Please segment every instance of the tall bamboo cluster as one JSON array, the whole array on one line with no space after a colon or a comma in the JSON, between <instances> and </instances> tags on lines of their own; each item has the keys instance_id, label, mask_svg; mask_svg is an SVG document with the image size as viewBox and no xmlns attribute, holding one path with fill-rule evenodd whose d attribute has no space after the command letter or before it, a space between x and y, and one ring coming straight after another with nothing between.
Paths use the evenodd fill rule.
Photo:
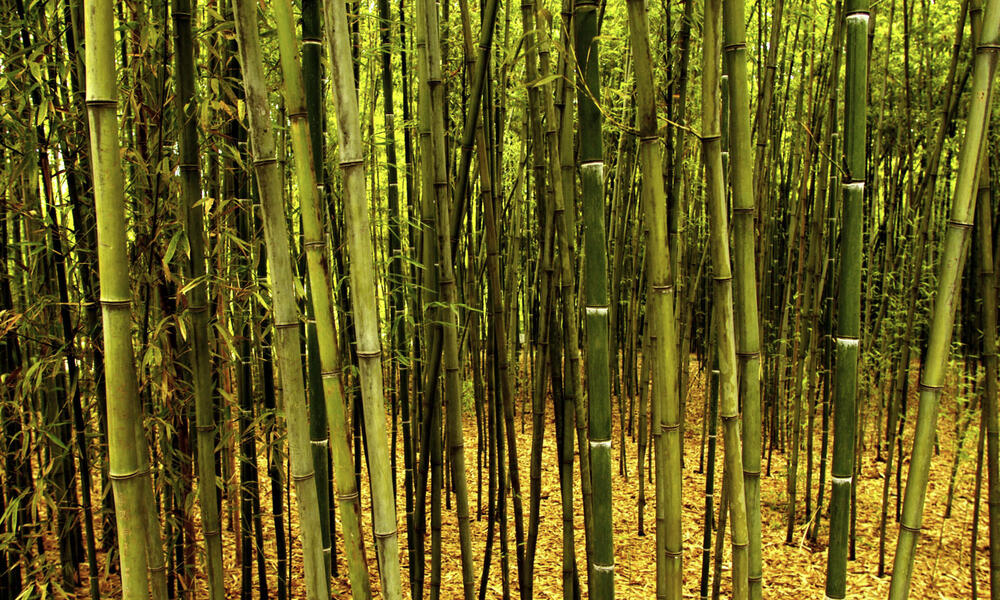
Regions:
<instances>
[{"instance_id":1,"label":"tall bamboo cluster","mask_svg":"<svg viewBox=\"0 0 1000 600\"><path fill-rule=\"evenodd\" d=\"M337 483L345 550L353 598L359 599L372 597L365 558L365 546L361 528L361 513L358 484L353 475L353 462L347 425L339 351L333 311L329 273L327 269L327 249L319 205L320 189L314 168L312 135L303 92L305 88L297 53L298 46L294 34L291 2L275 3L275 15L284 81L285 104L288 108L297 179L302 213L303 245L307 260L313 315L315 322L322 382L323 411L326 415ZM311 411L320 407L309 406Z\"/></svg>"},{"instance_id":2,"label":"tall bamboo cluster","mask_svg":"<svg viewBox=\"0 0 1000 600\"><path fill-rule=\"evenodd\" d=\"M254 168L260 195L272 301L274 347L282 388L282 401L288 429L290 466L290 475L296 488L302 536L307 597L314 600L329 596L322 542L315 475L308 431L308 409L306 403L302 361L298 338L298 310L294 296L294 273L283 206L282 187L276 154L276 143L264 76L259 37L257 8L255 4L234 0L233 4L248 114Z\"/></svg>"},{"instance_id":3,"label":"tall bamboo cluster","mask_svg":"<svg viewBox=\"0 0 1000 600\"><path fill-rule=\"evenodd\" d=\"M1000 596L1000 425L997 420L995 235L996 139L989 131L1000 9L993 0L766 2L601 3L589 0L336 2L28 2L4 0L0 29L0 597L41 598L59 588L80 597L225 598L499 598L762 597L809 592L840 599L871 588L863 578L883 578L892 598L939 591ZM683 558L699 544L701 580L684 579ZM827 553L822 578L795 546ZM917 544L921 531L940 517L939 545Z\"/></svg>"}]
</instances>

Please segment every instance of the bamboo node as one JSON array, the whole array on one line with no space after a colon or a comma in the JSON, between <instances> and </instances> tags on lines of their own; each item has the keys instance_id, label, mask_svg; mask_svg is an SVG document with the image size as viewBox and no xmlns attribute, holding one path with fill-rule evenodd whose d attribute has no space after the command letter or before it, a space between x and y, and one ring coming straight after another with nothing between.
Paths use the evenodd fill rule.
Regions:
<instances>
[{"instance_id":1,"label":"bamboo node","mask_svg":"<svg viewBox=\"0 0 1000 600\"><path fill-rule=\"evenodd\" d=\"M378 358L381 354L381 349L373 350L363 350L359 349L355 352L359 358Z\"/></svg>"},{"instance_id":2,"label":"bamboo node","mask_svg":"<svg viewBox=\"0 0 1000 600\"><path fill-rule=\"evenodd\" d=\"M947 222L949 226L961 229L970 229L974 226L972 222L965 222L959 221L955 219L949 219Z\"/></svg>"},{"instance_id":3,"label":"bamboo node","mask_svg":"<svg viewBox=\"0 0 1000 600\"><path fill-rule=\"evenodd\" d=\"M596 564L593 564L593 570L607 573L605 572L614 572L614 563L607 565Z\"/></svg>"},{"instance_id":4,"label":"bamboo node","mask_svg":"<svg viewBox=\"0 0 1000 600\"><path fill-rule=\"evenodd\" d=\"M735 42L723 45L723 50L727 52L732 51L746 50L746 44L744 40L740 42Z\"/></svg>"},{"instance_id":5,"label":"bamboo node","mask_svg":"<svg viewBox=\"0 0 1000 600\"><path fill-rule=\"evenodd\" d=\"M910 532L916 535L919 535L921 531L921 526L911 527L907 525L900 521L900 529Z\"/></svg>"},{"instance_id":6,"label":"bamboo node","mask_svg":"<svg viewBox=\"0 0 1000 600\"><path fill-rule=\"evenodd\" d=\"M88 108L117 108L117 100L113 99L88 99L84 102Z\"/></svg>"},{"instance_id":7,"label":"bamboo node","mask_svg":"<svg viewBox=\"0 0 1000 600\"><path fill-rule=\"evenodd\" d=\"M291 477L293 481L298 482L313 480L315 475L314 471L310 471L304 474L292 474Z\"/></svg>"},{"instance_id":8,"label":"bamboo node","mask_svg":"<svg viewBox=\"0 0 1000 600\"><path fill-rule=\"evenodd\" d=\"M374 536L378 539L386 539L396 537L397 533L396 529L392 529L391 531L387 532L374 532Z\"/></svg>"},{"instance_id":9,"label":"bamboo node","mask_svg":"<svg viewBox=\"0 0 1000 600\"><path fill-rule=\"evenodd\" d=\"M338 501L345 502L352 502L360 498L360 493L357 491L353 491L355 492L339 494L337 496Z\"/></svg>"},{"instance_id":10,"label":"bamboo node","mask_svg":"<svg viewBox=\"0 0 1000 600\"><path fill-rule=\"evenodd\" d=\"M199 163L179 163L178 167L179 171L184 172L197 172L200 168Z\"/></svg>"},{"instance_id":11,"label":"bamboo node","mask_svg":"<svg viewBox=\"0 0 1000 600\"><path fill-rule=\"evenodd\" d=\"M274 328L280 330L299 326L299 321L294 321L292 322L284 322L280 323L276 322L273 324Z\"/></svg>"},{"instance_id":12,"label":"bamboo node","mask_svg":"<svg viewBox=\"0 0 1000 600\"><path fill-rule=\"evenodd\" d=\"M641 142L645 143L656 142L659 140L659 136L655 135L644 135L639 138Z\"/></svg>"},{"instance_id":13,"label":"bamboo node","mask_svg":"<svg viewBox=\"0 0 1000 600\"><path fill-rule=\"evenodd\" d=\"M290 121L301 119L307 119L309 114L304 110L300 110L298 111L290 112L288 116Z\"/></svg>"},{"instance_id":14,"label":"bamboo node","mask_svg":"<svg viewBox=\"0 0 1000 600\"><path fill-rule=\"evenodd\" d=\"M166 564L154 567L147 567L147 572L152 573L166 572Z\"/></svg>"},{"instance_id":15,"label":"bamboo node","mask_svg":"<svg viewBox=\"0 0 1000 600\"><path fill-rule=\"evenodd\" d=\"M850 347L857 347L859 344L859 338L855 336L837 336L836 339L838 344Z\"/></svg>"},{"instance_id":16,"label":"bamboo node","mask_svg":"<svg viewBox=\"0 0 1000 600\"><path fill-rule=\"evenodd\" d=\"M939 393L943 390L943 385L935 385L927 384L923 382L918 383L918 388L922 391L936 392Z\"/></svg>"},{"instance_id":17,"label":"bamboo node","mask_svg":"<svg viewBox=\"0 0 1000 600\"><path fill-rule=\"evenodd\" d=\"M278 160L274 157L267 158L253 159L253 164L255 168L268 166L273 164L277 164Z\"/></svg>"},{"instance_id":18,"label":"bamboo node","mask_svg":"<svg viewBox=\"0 0 1000 600\"><path fill-rule=\"evenodd\" d=\"M325 246L325 241L322 239L318 240L303 242L303 249L307 250L314 249L323 249Z\"/></svg>"},{"instance_id":19,"label":"bamboo node","mask_svg":"<svg viewBox=\"0 0 1000 600\"><path fill-rule=\"evenodd\" d=\"M754 215L755 211L754 207L734 207L732 211L736 216L741 214L746 215Z\"/></svg>"},{"instance_id":20,"label":"bamboo node","mask_svg":"<svg viewBox=\"0 0 1000 600\"><path fill-rule=\"evenodd\" d=\"M341 371L338 369L334 369L328 370L321 371L321 378L327 379L331 378L335 378L339 377Z\"/></svg>"},{"instance_id":21,"label":"bamboo node","mask_svg":"<svg viewBox=\"0 0 1000 600\"><path fill-rule=\"evenodd\" d=\"M310 440L310 443L315 446L325 446L328 444L329 438L321 438L323 439L314 440Z\"/></svg>"},{"instance_id":22,"label":"bamboo node","mask_svg":"<svg viewBox=\"0 0 1000 600\"><path fill-rule=\"evenodd\" d=\"M130 307L131 303L131 300L111 300L101 299L100 303L103 307L110 308L121 308Z\"/></svg>"},{"instance_id":23,"label":"bamboo node","mask_svg":"<svg viewBox=\"0 0 1000 600\"><path fill-rule=\"evenodd\" d=\"M594 315L596 316L607 315L609 310L607 306L587 306L585 310L587 315Z\"/></svg>"},{"instance_id":24,"label":"bamboo node","mask_svg":"<svg viewBox=\"0 0 1000 600\"><path fill-rule=\"evenodd\" d=\"M311 38L303 38L302 41L303 45L313 45L322 46L322 41L319 39L309 37Z\"/></svg>"},{"instance_id":25,"label":"bamboo node","mask_svg":"<svg viewBox=\"0 0 1000 600\"><path fill-rule=\"evenodd\" d=\"M832 483L840 485L848 485L852 484L853 478L852 476L843 477L837 476L832 476Z\"/></svg>"},{"instance_id":26,"label":"bamboo node","mask_svg":"<svg viewBox=\"0 0 1000 600\"><path fill-rule=\"evenodd\" d=\"M847 22L856 21L862 22L866 25L869 21L870 17L868 11L858 11L847 14L845 18Z\"/></svg>"},{"instance_id":27,"label":"bamboo node","mask_svg":"<svg viewBox=\"0 0 1000 600\"><path fill-rule=\"evenodd\" d=\"M760 352L758 351L736 351L736 357L741 359L745 359L760 358Z\"/></svg>"},{"instance_id":28,"label":"bamboo node","mask_svg":"<svg viewBox=\"0 0 1000 600\"><path fill-rule=\"evenodd\" d=\"M109 473L109 478L114 481L125 481L141 477L149 473L150 471L148 467L144 469L139 469L134 471L130 473L122 474Z\"/></svg>"},{"instance_id":29,"label":"bamboo node","mask_svg":"<svg viewBox=\"0 0 1000 600\"><path fill-rule=\"evenodd\" d=\"M346 159L342 159L339 163L341 169L346 169L351 167L363 165L364 161L363 158L358 158Z\"/></svg>"},{"instance_id":30,"label":"bamboo node","mask_svg":"<svg viewBox=\"0 0 1000 600\"><path fill-rule=\"evenodd\" d=\"M199 433L203 433L214 432L215 428L214 423L209 425L196 425L195 431Z\"/></svg>"}]
</instances>

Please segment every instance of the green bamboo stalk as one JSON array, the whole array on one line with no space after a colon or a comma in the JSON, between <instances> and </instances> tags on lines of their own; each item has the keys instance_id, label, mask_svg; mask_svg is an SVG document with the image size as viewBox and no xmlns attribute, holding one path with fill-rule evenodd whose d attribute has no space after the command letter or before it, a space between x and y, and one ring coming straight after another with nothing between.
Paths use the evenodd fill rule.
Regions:
<instances>
[{"instance_id":1,"label":"green bamboo stalk","mask_svg":"<svg viewBox=\"0 0 1000 600\"><path fill-rule=\"evenodd\" d=\"M441 344L445 374L446 428L452 479L454 484L461 553L463 593L466 600L471 600L475 593L467 485L462 426L461 387L458 352L457 292L454 273L447 178L446 143L442 110L430 110L430 137L425 139L430 178L423 183L430 184L430 193L424 198L426 212L435 213L426 234L436 234L437 294L443 303L439 309L441 326L437 340ZM427 86L422 101L431 106L443 106L443 91L441 72L441 45L435 6L425 4L422 13L427 53L423 55ZM432 520L432 560L431 599L438 598L441 572L440 489L440 418L435 404L432 408L434 419L432 426ZM433 242L427 239L428 258L434 253ZM471 39L465 24L466 46L471 46ZM428 125L426 115L422 126ZM488 179L488 172L484 171L483 177ZM490 189L487 181L483 190Z\"/></svg>"},{"instance_id":2,"label":"green bamboo stalk","mask_svg":"<svg viewBox=\"0 0 1000 600\"><path fill-rule=\"evenodd\" d=\"M732 560L733 586L733 598L744 600L748 597L748 531L744 477L744 467L741 453L732 279L730 260L723 160L721 145L720 48L720 33L721 0L707 0L705 10L702 99L702 142L706 173L706 199L709 216L711 260L713 272L713 308L717 325L717 348L720 374L719 387L719 414L723 424L724 444L725 476L730 496L729 506L732 534L733 556Z\"/></svg>"},{"instance_id":3,"label":"green bamboo stalk","mask_svg":"<svg viewBox=\"0 0 1000 600\"><path fill-rule=\"evenodd\" d=\"M782 21L784 9L784 0L775 0L771 9L771 18L767 49L764 65L764 74L755 115L755 149L753 175L755 195L763 201L769 191L770 178L767 171L769 167L768 154L768 141L771 134L771 112L773 104L775 81L778 68L778 51L782 44Z\"/></svg>"},{"instance_id":4,"label":"green bamboo stalk","mask_svg":"<svg viewBox=\"0 0 1000 600\"><path fill-rule=\"evenodd\" d=\"M418 435L416 445L420 452L418 475L416 484L415 531L412 556L410 563L411 594L418 600L423 598L425 573L426 491L430 459L431 435L436 409L435 399L441 351L441 331L436 325L436 310L432 307L437 297L437 245L432 237L437 221L431 202L435 197L434 185L435 171L431 116L431 105L429 80L429 62L427 38L427 3L418 0L415 7L414 45L416 50L418 101L417 122L420 156L420 226L417 231L420 235L421 276L418 291L420 295L417 313L422 316L420 330L426 356L429 364L423 365L420 400L417 406ZM415 344L415 351L421 347Z\"/></svg>"},{"instance_id":5,"label":"green bamboo stalk","mask_svg":"<svg viewBox=\"0 0 1000 600\"><path fill-rule=\"evenodd\" d=\"M365 186L364 162L354 74L352 68L351 47L346 8L343 3L326 0L324 4L327 41L330 47L330 69L337 109L340 168L343 176L348 229L347 244L350 255L350 275L353 311L357 328L357 346L373 507L373 525L382 582L382 594L390 600L395 600L402 597L400 574L398 539L385 417L377 302L375 290L372 241Z\"/></svg>"},{"instance_id":6,"label":"green bamboo stalk","mask_svg":"<svg viewBox=\"0 0 1000 600\"><path fill-rule=\"evenodd\" d=\"M209 595L212 600L222 600L224 593L222 539L217 494L215 453L216 435L209 344L210 331L207 295L204 233L205 229L204 208L198 204L201 196L201 175L198 142L197 102L195 98L195 76L191 2L187 0L174 0L172 11L174 26L177 92L176 97L180 153L181 199L189 248L190 276L193 285L187 293L191 340L190 360L195 401L197 448L198 496L206 547L205 564Z\"/></svg>"},{"instance_id":7,"label":"green bamboo stalk","mask_svg":"<svg viewBox=\"0 0 1000 600\"><path fill-rule=\"evenodd\" d=\"M298 45L295 38L290 0L279 0L273 4L284 80L284 97L291 124L291 135L302 215L303 235L319 352L320 368L323 375L323 394L331 443L348 567L353 597L357 600L371 598L371 592L361 522L361 508L356 479L353 474L353 460L350 445L337 334L333 313L332 288L326 257L327 247L320 216L320 188L315 167L311 125L308 119L303 78L298 59Z\"/></svg>"},{"instance_id":8,"label":"green bamboo stalk","mask_svg":"<svg viewBox=\"0 0 1000 600\"><path fill-rule=\"evenodd\" d=\"M629 0L627 4L637 95L636 100L642 174L642 201L647 223L647 261L649 271L647 297L650 333L649 342L653 391L651 395L656 458L657 546L657 597L681 598L683 574L682 565L683 538L681 524L682 499L681 495L682 473L681 462L680 399L678 394L677 329L674 310L674 289L668 241L666 192L664 187L653 74L645 1Z\"/></svg>"},{"instance_id":9,"label":"green bamboo stalk","mask_svg":"<svg viewBox=\"0 0 1000 600\"><path fill-rule=\"evenodd\" d=\"M842 198L840 247L834 392L834 442L832 466L832 489L830 503L830 538L827 567L826 596L838 600L846 597L846 575L851 492L854 472L856 425L856 404L861 326L860 318L861 300L862 236L863 221L862 206L865 186L868 47L867 40L869 17L867 0L848 0L845 5L846 48L845 53L844 160L845 170L842 180Z\"/></svg>"},{"instance_id":10,"label":"green bamboo stalk","mask_svg":"<svg viewBox=\"0 0 1000 600\"><path fill-rule=\"evenodd\" d=\"M706 481L705 488L705 518L702 548L702 563L700 593L702 600L707 600L709 592L710 567L712 532L715 520L714 509L718 408L718 389L719 377L718 362L712 349L714 345L714 327L711 327L709 352L713 354L710 360L710 365L707 418L708 422L708 444L705 474Z\"/></svg>"},{"instance_id":11,"label":"green bamboo stalk","mask_svg":"<svg viewBox=\"0 0 1000 600\"><path fill-rule=\"evenodd\" d=\"M542 465L545 423L545 411L544 406L548 364L549 326L552 316L553 284L552 280L553 222L554 203L545 200L547 190L539 190L537 198L544 221L541 229L542 241L539 265L539 298L538 349L535 354L532 376L532 428L530 470L530 495L528 532L525 561L526 573L524 579L529 587L521 596L529 599L533 591L534 562L540 518ZM542 166L546 167L543 157Z\"/></svg>"},{"instance_id":12,"label":"green bamboo stalk","mask_svg":"<svg viewBox=\"0 0 1000 600\"><path fill-rule=\"evenodd\" d=\"M445 376L446 427L452 482L455 495L459 532L464 600L472 600L475 594L475 582L468 500L468 490L464 450L464 437L462 423L461 380L458 350L457 288L455 282L452 248L451 208L460 201L457 197L450 203L447 192L446 142L439 121L435 120L432 137L435 170L434 185L437 212L438 264L439 297L443 303L442 311L443 357ZM431 76L431 95L440 88L441 81ZM433 61L429 64L432 75L440 70L440 62ZM438 34L431 32L437 25L428 21L426 25L432 39ZM471 36L465 35L466 49L471 45ZM483 170L480 175L488 178L488 171ZM485 148L480 148L480 155L484 155ZM468 33L466 17L464 30ZM494 5L492 12L494 19L496 10ZM436 51L431 50L432 58Z\"/></svg>"},{"instance_id":13,"label":"green bamboo stalk","mask_svg":"<svg viewBox=\"0 0 1000 600\"><path fill-rule=\"evenodd\" d=\"M296 488L303 548L307 598L317 600L329 596L323 550L318 499L311 449L301 355L299 345L299 318L294 291L294 280L278 163L275 157L275 138L271 118L258 35L257 4L243 0L233 0L236 30L249 119L253 158L262 208L274 319L274 351L278 362L284 409L288 430L290 473Z\"/></svg>"},{"instance_id":14,"label":"green bamboo stalk","mask_svg":"<svg viewBox=\"0 0 1000 600\"><path fill-rule=\"evenodd\" d=\"M573 468L575 416L575 408L564 393L563 378L558 365L562 364L561 343L550 343L548 349L550 358L555 414L560 484L560 498L562 521L562 600L572 600L578 596L579 586L576 563L573 516ZM557 313L553 311L552 330L552 339L558 342L562 337ZM553 281L553 292L557 289L558 283ZM558 270L553 276L558 279Z\"/></svg>"},{"instance_id":15,"label":"green bamboo stalk","mask_svg":"<svg viewBox=\"0 0 1000 600\"><path fill-rule=\"evenodd\" d=\"M563 446L560 454L562 499L564 515L563 540L563 593L572 595L578 582L574 548L572 544L573 529L571 520L566 520L567 511L572 514L572 486L567 487L563 479L572 477L574 437L571 433L576 429L581 451L581 489L583 497L584 527L588 558L591 547L591 498L589 457L585 430L577 420L582 414L580 395L579 334L578 330L573 265L574 209L566 210L566 202L572 203L572 195L568 201L565 195L573 189L572 141L568 143L570 150L564 153L562 148L567 139L572 140L572 114L564 104L572 86L563 84L561 90L553 93L551 83L543 83L540 95L543 99L546 126L545 137L547 153L548 178L552 183L553 217L559 256L555 276L557 281L555 285L561 300L562 317L561 338L566 346L565 375L562 379L561 404L556 408L563 411ZM539 16L544 23L538 30L540 38L539 61L540 81L549 81L551 77L549 57L552 43L549 35L550 17L540 11ZM561 114L556 113L555 97L562 99ZM552 363L553 378L557 376L561 363ZM568 68L565 53L562 60L562 68ZM550 344L552 352L557 352L556 344Z\"/></svg>"},{"instance_id":16,"label":"green bamboo stalk","mask_svg":"<svg viewBox=\"0 0 1000 600\"><path fill-rule=\"evenodd\" d=\"M454 209L454 217L451 225L452 253L458 238L465 211L466 200L468 196L469 177L475 133L482 106L482 102L495 28L496 18L499 5L498 0L488 0L484 6L482 16L483 20L472 77L470 94L466 108L466 117L463 128L461 152L454 195L456 202Z\"/></svg>"},{"instance_id":17,"label":"green bamboo stalk","mask_svg":"<svg viewBox=\"0 0 1000 600\"><path fill-rule=\"evenodd\" d=\"M526 574L523 578L528 587L521 592L524 598L532 598L534 589L533 572L540 517L542 456L545 424L544 400L549 364L550 325L555 317L552 307L555 289L553 276L554 230L554 203L551 196L562 191L557 178L547 183L546 171L557 163L558 152L546 161L546 136L542 132L542 116L548 116L545 110L539 116L539 93L546 93L546 109L551 100L551 91L548 85L529 85L529 111L532 115L531 124L535 172L537 213L542 216L540 256L538 266L538 292L539 300L537 349L534 358L532 397L532 437L530 475L530 496L528 534L525 557ZM529 49L526 53L526 75L530 83L537 79L539 60L544 61L544 71L548 71L549 55L548 28L550 24L545 16L539 15L536 22L535 3L530 0L522 4L522 18L524 33L529 41ZM558 365L552 364L551 369L559 369ZM564 417L560 412L559 425ZM563 435L559 430L557 436Z\"/></svg>"},{"instance_id":18,"label":"green bamboo stalk","mask_svg":"<svg viewBox=\"0 0 1000 600\"><path fill-rule=\"evenodd\" d=\"M601 114L598 105L600 98L598 23L598 3L593 0L578 0L574 7L575 51L581 75L578 81L579 163L583 212L585 324L586 332L586 374L591 480L593 495L593 545L590 576L588 580L589 596L597 600L609 599L614 597L614 563L611 480L611 414L609 368L608 286L602 139Z\"/></svg>"},{"instance_id":19,"label":"green bamboo stalk","mask_svg":"<svg viewBox=\"0 0 1000 600\"><path fill-rule=\"evenodd\" d=\"M987 453L989 536L990 598L996 600L1000 595L1000 465L997 457L1000 452L1000 438L998 434L997 411L998 377L997 362L997 282L995 269L989 179L988 152L983 157L979 179L976 217L981 282L979 288L982 295L983 337L982 361L985 367L985 381L981 408L985 425ZM977 471L977 487L981 485L981 473ZM984 440L980 439L980 455Z\"/></svg>"},{"instance_id":20,"label":"green bamboo stalk","mask_svg":"<svg viewBox=\"0 0 1000 600\"><path fill-rule=\"evenodd\" d=\"M556 101L559 111L556 119L547 118L548 128L546 133L550 156L550 179L561 182L561 190L555 191L553 196L559 256L560 290L566 362L564 382L566 401L575 411L574 423L580 458L580 483L583 507L587 573L592 565L593 539L593 499L589 444L586 424L586 410L582 392L580 361L579 320L574 263L576 255L576 224L574 134L572 105L573 101L575 70L570 59L573 35L572 18L572 0L564 0L562 14L564 26L562 45L564 49L560 62L560 81L549 114L556 114ZM559 174L555 173L554 156L559 156ZM542 80L551 75L547 71L548 65L541 65L546 69L541 72Z\"/></svg>"},{"instance_id":21,"label":"green bamboo stalk","mask_svg":"<svg viewBox=\"0 0 1000 600\"><path fill-rule=\"evenodd\" d=\"M330 464L331 452L323 387L323 370L321 362L312 288L310 283L305 300L305 329L310 419L310 433L317 484L325 560L328 576L338 576L335 544L336 512L330 497L333 491ZM301 57L303 88L308 119L314 177L317 182L317 206L323 206L324 167L323 124L323 89L321 73L322 38L319 0L303 0L301 8ZM304 247L299 259L299 267L308 281L307 251ZM300 211L300 219L307 217Z\"/></svg>"},{"instance_id":22,"label":"green bamboo stalk","mask_svg":"<svg viewBox=\"0 0 1000 600\"><path fill-rule=\"evenodd\" d=\"M131 295L127 251L123 174L118 135L116 72L114 55L115 45L115 23L111 0L88 0L85 4L84 27L87 52L86 71L86 100L90 129L90 143L97 222L101 306L103 314L105 381L107 395L109 471L116 501L116 517L123 600L148 599L149 575L147 571L146 536L148 504L143 504L144 491L149 485L146 475L145 440L136 434L142 427L131 331Z\"/></svg>"},{"instance_id":23,"label":"green bamboo stalk","mask_svg":"<svg viewBox=\"0 0 1000 600\"><path fill-rule=\"evenodd\" d=\"M757 262L754 221L757 209L753 181L753 154L751 148L749 84L747 74L746 37L743 0L723 0L723 44L729 81L730 180L732 192L734 262L735 268L737 358L739 362L740 399L743 411L742 428L742 453L749 535L749 597L753 600L760 600L762 580L760 483L761 437L761 412L760 401L761 353L756 274ZM780 0L776 19L780 28Z\"/></svg>"},{"instance_id":24,"label":"green bamboo stalk","mask_svg":"<svg viewBox=\"0 0 1000 600\"><path fill-rule=\"evenodd\" d=\"M400 414L404 451L404 493L406 508L406 525L408 545L412 546L413 529L412 514L413 493L412 478L412 448L409 373L406 344L406 302L405 297L409 275L409 268L403 252L403 240L409 227L402 216L399 198L399 179L397 163L396 129L394 111L394 92L392 64L392 20L388 0L378 0L379 32L387 188L386 193L389 212L389 224L388 265L390 289L390 332L391 360L390 371L393 384L393 409ZM396 482L396 453L392 451L393 461L393 481ZM407 84L405 77L405 57L403 63L404 75L403 88L405 97Z\"/></svg>"},{"instance_id":25,"label":"green bamboo stalk","mask_svg":"<svg viewBox=\"0 0 1000 600\"><path fill-rule=\"evenodd\" d=\"M952 205L940 261L939 275L926 357L921 376L919 404L914 441L901 518L890 593L891 600L908 598L916 543L921 526L930 462L933 450L940 396L942 392L962 274L976 200L974 195L988 128L994 79L1000 47L1000 0L987 0L980 35L973 64L972 91L965 137L962 144Z\"/></svg>"}]
</instances>

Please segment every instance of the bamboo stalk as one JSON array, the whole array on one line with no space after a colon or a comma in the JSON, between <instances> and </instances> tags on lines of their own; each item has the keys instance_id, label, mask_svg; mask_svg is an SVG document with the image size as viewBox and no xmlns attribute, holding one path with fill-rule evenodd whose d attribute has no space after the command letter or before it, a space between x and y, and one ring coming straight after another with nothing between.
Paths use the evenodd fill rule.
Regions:
<instances>
[{"instance_id":1,"label":"bamboo stalk","mask_svg":"<svg viewBox=\"0 0 1000 600\"><path fill-rule=\"evenodd\" d=\"M283 407L287 425L291 477L296 488L304 557L306 596L311 600L318 600L329 596L321 531L318 499L310 440L302 362L299 345L299 318L294 291L294 279L279 169L275 151L276 145L264 76L258 30L257 4L243 0L233 0L237 37L245 91L254 166L260 195L272 300L274 349L282 388Z\"/></svg>"},{"instance_id":2,"label":"bamboo stalk","mask_svg":"<svg viewBox=\"0 0 1000 600\"><path fill-rule=\"evenodd\" d=\"M284 80L284 95L291 125L291 135L302 217L303 241L308 269L323 385L320 397L324 399L334 465L352 596L357 600L371 598L371 593L361 521L361 508L356 479L353 475L353 459L350 447L350 435L347 429L347 410L343 392L342 371L339 362L340 355L333 312L332 289L327 262L327 246L320 218L319 186L315 165L310 123L308 119L302 73L300 68L292 18L291 0L278 0L273 4Z\"/></svg>"},{"instance_id":3,"label":"bamboo stalk","mask_svg":"<svg viewBox=\"0 0 1000 600\"><path fill-rule=\"evenodd\" d=\"M369 470L372 491L373 525L382 582L382 593L388 600L395 600L402 597L400 574L398 539L385 416L377 301L375 290L372 240L365 185L365 171L354 74L347 14L345 4L326 0L324 4L327 41L330 47L330 69L337 109L339 162L343 178L348 229L347 244L350 257L351 302L357 326L357 343Z\"/></svg>"},{"instance_id":4,"label":"bamboo stalk","mask_svg":"<svg viewBox=\"0 0 1000 600\"><path fill-rule=\"evenodd\" d=\"M706 172L706 201L709 214L710 240L713 275L713 308L717 325L716 332L720 376L719 383L719 414L723 424L725 473L728 490L733 552L732 564L733 598L744 600L748 597L748 527L739 420L735 329L733 307L733 284L731 272L723 160L721 145L721 102L719 90L720 74L720 33L721 0L708 0L705 7L702 101L703 150Z\"/></svg>"},{"instance_id":5,"label":"bamboo stalk","mask_svg":"<svg viewBox=\"0 0 1000 600\"><path fill-rule=\"evenodd\" d=\"M90 130L90 142L97 224L100 294L103 317L105 377L107 399L109 471L116 502L116 518L123 600L139 600L148 598L149 583L146 529L150 522L145 516L151 505L143 503L148 487L145 438L136 434L141 430L141 416L131 331L131 292L129 282L124 194L124 175L121 164L118 134L116 73L114 56L115 22L111 0L88 0L85 5L84 26L88 59L86 63L86 100Z\"/></svg>"},{"instance_id":6,"label":"bamboo stalk","mask_svg":"<svg viewBox=\"0 0 1000 600\"><path fill-rule=\"evenodd\" d=\"M987 134L1000 37L1000 0L987 0L982 21L981 37L977 47L973 65L972 93L965 135L962 145L951 210L940 263L939 275L926 357L921 375L919 404L913 448L900 522L900 531L894 560L890 600L908 598L916 543L922 524L922 516L940 400L954 323L954 313L958 300L962 273L976 201L974 196Z\"/></svg>"}]
</instances>

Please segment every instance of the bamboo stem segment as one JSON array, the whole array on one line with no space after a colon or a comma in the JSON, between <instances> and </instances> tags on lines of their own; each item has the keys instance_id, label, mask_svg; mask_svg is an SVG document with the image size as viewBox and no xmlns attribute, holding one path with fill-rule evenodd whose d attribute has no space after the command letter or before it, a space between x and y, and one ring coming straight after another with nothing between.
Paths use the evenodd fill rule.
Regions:
<instances>
[{"instance_id":1,"label":"bamboo stem segment","mask_svg":"<svg viewBox=\"0 0 1000 600\"><path fill-rule=\"evenodd\" d=\"M987 0L983 16L981 34L973 64L971 96L965 135L962 144L949 220L939 264L939 274L926 356L921 375L919 401L914 443L906 485L890 590L890 600L904 600L909 594L915 549L922 523L923 508L932 454L940 399L952 336L955 312L960 296L962 274L967 252L976 202L975 193L988 126L1000 45L1000 0Z\"/></svg>"}]
</instances>

